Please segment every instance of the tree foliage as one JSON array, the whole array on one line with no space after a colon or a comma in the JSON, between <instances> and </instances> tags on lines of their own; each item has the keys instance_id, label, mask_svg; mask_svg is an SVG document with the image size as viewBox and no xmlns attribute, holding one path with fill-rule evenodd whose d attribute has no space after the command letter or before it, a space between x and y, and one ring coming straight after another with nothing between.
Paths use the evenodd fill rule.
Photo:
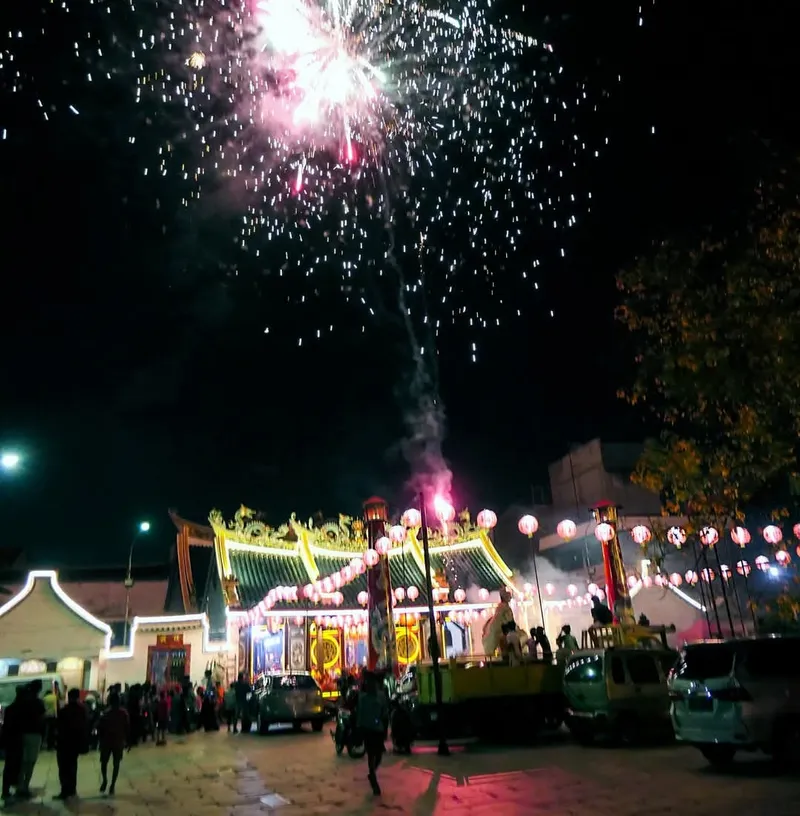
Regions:
<instances>
[{"instance_id":1,"label":"tree foliage","mask_svg":"<svg viewBox=\"0 0 800 816\"><path fill-rule=\"evenodd\" d=\"M784 181L758 193L758 203L745 228L720 238L709 237L692 246L663 241L649 257L640 258L617 277L622 300L616 316L633 333L637 346L638 373L631 388L622 395L631 403L647 405L666 428L660 440L648 445L637 473L638 482L664 495L668 512L703 514L710 520L741 516L743 506L766 484L783 474L796 476L800 417L800 205Z\"/></svg>"}]
</instances>

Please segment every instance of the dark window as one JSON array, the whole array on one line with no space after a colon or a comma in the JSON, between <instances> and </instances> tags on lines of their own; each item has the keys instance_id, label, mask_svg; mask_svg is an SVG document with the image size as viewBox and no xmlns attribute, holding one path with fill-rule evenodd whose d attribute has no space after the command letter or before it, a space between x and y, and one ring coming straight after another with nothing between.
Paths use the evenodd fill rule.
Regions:
<instances>
[{"instance_id":1,"label":"dark window","mask_svg":"<svg viewBox=\"0 0 800 816\"><path fill-rule=\"evenodd\" d=\"M660 684L661 680L655 660L653 656L648 654L628 654L626 657L627 666L631 681L635 685Z\"/></svg>"},{"instance_id":2,"label":"dark window","mask_svg":"<svg viewBox=\"0 0 800 816\"><path fill-rule=\"evenodd\" d=\"M733 643L704 643L687 646L680 656L675 668L676 676L682 679L702 681L717 678L723 678L729 675L733 668L735 651Z\"/></svg>"},{"instance_id":3,"label":"dark window","mask_svg":"<svg viewBox=\"0 0 800 816\"><path fill-rule=\"evenodd\" d=\"M611 673L614 684L620 685L624 685L626 680L624 666L622 659L618 656L613 656L611 663Z\"/></svg>"},{"instance_id":4,"label":"dark window","mask_svg":"<svg viewBox=\"0 0 800 816\"><path fill-rule=\"evenodd\" d=\"M758 640L741 644L737 661L737 666L741 662L748 675L756 679L784 678L800 676L800 639L794 638L777 638L766 640Z\"/></svg>"},{"instance_id":5,"label":"dark window","mask_svg":"<svg viewBox=\"0 0 800 816\"><path fill-rule=\"evenodd\" d=\"M568 665L565 675L565 681L572 683L602 683L603 675L602 657L598 656L588 657L580 658Z\"/></svg>"}]
</instances>

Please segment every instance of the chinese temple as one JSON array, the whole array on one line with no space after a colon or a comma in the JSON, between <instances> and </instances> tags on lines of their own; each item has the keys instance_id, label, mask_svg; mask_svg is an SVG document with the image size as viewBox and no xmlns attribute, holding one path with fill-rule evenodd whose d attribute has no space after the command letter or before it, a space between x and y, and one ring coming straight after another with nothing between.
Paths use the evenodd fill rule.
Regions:
<instances>
[{"instance_id":1,"label":"chinese temple","mask_svg":"<svg viewBox=\"0 0 800 816\"><path fill-rule=\"evenodd\" d=\"M427 657L429 632L424 558L419 525L388 527L373 550L363 520L341 515L336 521L311 518L303 523L293 515L286 524L271 528L243 505L229 522L216 510L210 516L217 575L227 617L239 623L239 667L253 675L272 670L311 671L327 686L343 669L364 666L368 657L368 578L372 568L385 558L388 565L396 660L401 668ZM475 526L466 510L455 520L429 531L431 582L441 654L448 656L480 652L482 624L498 601L498 591L506 587L517 593L510 571L492 544L489 527ZM180 584L188 600L198 583L210 584L207 578L189 573L193 559L188 539L178 563L181 570ZM207 541L198 537L196 547L207 547Z\"/></svg>"}]
</instances>

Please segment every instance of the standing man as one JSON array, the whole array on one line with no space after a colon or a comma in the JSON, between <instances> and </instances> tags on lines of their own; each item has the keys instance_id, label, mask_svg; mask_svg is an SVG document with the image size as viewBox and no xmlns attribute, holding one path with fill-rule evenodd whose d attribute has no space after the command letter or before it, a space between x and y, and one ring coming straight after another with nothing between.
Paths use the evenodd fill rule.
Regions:
<instances>
[{"instance_id":1,"label":"standing man","mask_svg":"<svg viewBox=\"0 0 800 816\"><path fill-rule=\"evenodd\" d=\"M357 727L363 735L368 764L368 778L374 795L380 795L381 791L377 778L377 771L385 751L385 742L389 721L389 710L388 701L382 687L383 683L375 673L364 671L362 689L359 693L356 712Z\"/></svg>"},{"instance_id":2,"label":"standing man","mask_svg":"<svg viewBox=\"0 0 800 816\"><path fill-rule=\"evenodd\" d=\"M236 711L234 717L233 734L237 733L237 729L239 720L245 721L247 710L247 697L251 690L249 683L246 682L244 673L240 672L235 686L236 704Z\"/></svg>"},{"instance_id":3,"label":"standing man","mask_svg":"<svg viewBox=\"0 0 800 816\"><path fill-rule=\"evenodd\" d=\"M47 751L53 751L56 746L56 730L60 699L60 690L58 682L53 682L44 694L42 699L45 707L46 747Z\"/></svg>"},{"instance_id":4,"label":"standing man","mask_svg":"<svg viewBox=\"0 0 800 816\"><path fill-rule=\"evenodd\" d=\"M2 799L11 800L11 787L17 787L20 775L22 759L21 702L25 693L25 686L17 686L16 691L16 699L5 709L2 730L0 734L0 744L4 750L5 758L2 782Z\"/></svg>"},{"instance_id":5,"label":"standing man","mask_svg":"<svg viewBox=\"0 0 800 816\"><path fill-rule=\"evenodd\" d=\"M107 770L109 759L113 759L113 764L111 784L108 792L112 797L115 793L115 787L118 777L124 750L129 738L129 720L128 713L121 707L119 694L113 692L108 699L109 707L100 720L98 727L101 773L102 778L100 792L104 793L108 785Z\"/></svg>"},{"instance_id":6,"label":"standing man","mask_svg":"<svg viewBox=\"0 0 800 816\"><path fill-rule=\"evenodd\" d=\"M76 795L78 757L88 751L88 721L85 708L80 702L80 691L74 688L69 690L67 703L58 713L57 734L57 759L61 789L54 799L63 801Z\"/></svg>"},{"instance_id":7,"label":"standing man","mask_svg":"<svg viewBox=\"0 0 800 816\"><path fill-rule=\"evenodd\" d=\"M41 748L45 733L45 707L40 697L43 686L41 679L36 679L26 686L20 701L20 715L21 747L22 751L19 782L16 793L17 797L27 799L31 798L30 783Z\"/></svg>"}]
</instances>

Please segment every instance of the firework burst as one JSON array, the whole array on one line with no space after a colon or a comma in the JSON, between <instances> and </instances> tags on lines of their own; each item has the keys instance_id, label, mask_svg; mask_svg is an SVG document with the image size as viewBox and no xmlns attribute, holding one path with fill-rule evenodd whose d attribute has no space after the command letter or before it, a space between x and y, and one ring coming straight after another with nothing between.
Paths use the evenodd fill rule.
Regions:
<instances>
[{"instance_id":1,"label":"firework burst","mask_svg":"<svg viewBox=\"0 0 800 816\"><path fill-rule=\"evenodd\" d=\"M151 144L142 127L166 134L152 153L138 152L142 174L162 179L193 213L204 199L218 212L231 206L239 213L238 256L229 266L239 276L256 273L267 291L275 278L309 278L289 299L328 298L332 282L350 299L367 304L366 315L388 299L374 288L402 289L404 309L433 331L457 322L471 329L500 323L500 318L519 312L519 292L535 290L539 265L558 264L564 253L564 233L589 206L590 195L582 183L583 160L598 154L581 132L604 89L589 89L563 71L551 46L529 35L493 9L491 0L412 0L396 3L379 0L154 0L148 3L74 0L49 9L51 31L78 17L83 30L69 56L88 77L71 112L91 110L91 89L104 77L132 88L141 115L124 140L130 144ZM47 26L39 24L36 36L46 36Z\"/></svg>"}]
</instances>

